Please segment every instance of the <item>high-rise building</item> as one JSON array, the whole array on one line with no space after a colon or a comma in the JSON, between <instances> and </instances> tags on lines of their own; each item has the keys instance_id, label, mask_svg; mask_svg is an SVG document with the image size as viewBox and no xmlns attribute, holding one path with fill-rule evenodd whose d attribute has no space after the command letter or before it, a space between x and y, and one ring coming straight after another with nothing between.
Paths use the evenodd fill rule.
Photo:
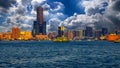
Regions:
<instances>
[{"instance_id":1,"label":"high-rise building","mask_svg":"<svg viewBox=\"0 0 120 68\"><path fill-rule=\"evenodd\" d=\"M106 28L102 28L101 34L104 36L106 36L108 33L108 29Z\"/></svg>"},{"instance_id":2,"label":"high-rise building","mask_svg":"<svg viewBox=\"0 0 120 68\"><path fill-rule=\"evenodd\" d=\"M13 27L12 30L12 39L14 40L18 40L18 39L20 35L20 29L17 27Z\"/></svg>"},{"instance_id":3,"label":"high-rise building","mask_svg":"<svg viewBox=\"0 0 120 68\"><path fill-rule=\"evenodd\" d=\"M73 40L73 32L71 30L67 30L65 36L66 34L67 39L69 40Z\"/></svg>"},{"instance_id":4,"label":"high-rise building","mask_svg":"<svg viewBox=\"0 0 120 68\"><path fill-rule=\"evenodd\" d=\"M34 21L33 26L33 28L32 32L33 36L34 36L38 34L39 34L39 25L38 27L39 23L38 25L37 21Z\"/></svg>"},{"instance_id":5,"label":"high-rise building","mask_svg":"<svg viewBox=\"0 0 120 68\"><path fill-rule=\"evenodd\" d=\"M84 38L84 32L81 28L81 30L73 31L73 35L75 40L79 40Z\"/></svg>"},{"instance_id":6,"label":"high-rise building","mask_svg":"<svg viewBox=\"0 0 120 68\"><path fill-rule=\"evenodd\" d=\"M60 26L59 28L58 26L58 37L62 37L64 34L64 26Z\"/></svg>"},{"instance_id":7,"label":"high-rise building","mask_svg":"<svg viewBox=\"0 0 120 68\"><path fill-rule=\"evenodd\" d=\"M73 31L73 36L75 37L79 37L79 31Z\"/></svg>"},{"instance_id":8,"label":"high-rise building","mask_svg":"<svg viewBox=\"0 0 120 68\"><path fill-rule=\"evenodd\" d=\"M92 27L86 27L85 33L85 37L88 38L94 37L93 36L93 31Z\"/></svg>"},{"instance_id":9,"label":"high-rise building","mask_svg":"<svg viewBox=\"0 0 120 68\"><path fill-rule=\"evenodd\" d=\"M36 35L40 35L38 34L46 35L46 22L44 20L43 13L43 9L40 5L37 9L37 21L34 21L33 28L33 32L32 30L33 34L34 38L35 36Z\"/></svg>"},{"instance_id":10,"label":"high-rise building","mask_svg":"<svg viewBox=\"0 0 120 68\"><path fill-rule=\"evenodd\" d=\"M96 30L94 34L94 38L96 39L100 39L101 33L101 31L100 30Z\"/></svg>"},{"instance_id":11,"label":"high-rise building","mask_svg":"<svg viewBox=\"0 0 120 68\"><path fill-rule=\"evenodd\" d=\"M38 20L39 24L43 24L44 22L43 13L43 9L40 5L37 9L37 22Z\"/></svg>"},{"instance_id":12,"label":"high-rise building","mask_svg":"<svg viewBox=\"0 0 120 68\"><path fill-rule=\"evenodd\" d=\"M84 32L81 28L81 30L79 30L80 39L83 39L84 37Z\"/></svg>"}]
</instances>

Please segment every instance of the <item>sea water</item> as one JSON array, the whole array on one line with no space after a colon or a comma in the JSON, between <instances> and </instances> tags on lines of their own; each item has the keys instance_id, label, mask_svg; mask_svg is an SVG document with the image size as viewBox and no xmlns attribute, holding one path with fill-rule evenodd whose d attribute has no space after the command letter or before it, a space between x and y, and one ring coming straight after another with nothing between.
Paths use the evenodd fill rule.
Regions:
<instances>
[{"instance_id":1,"label":"sea water","mask_svg":"<svg viewBox=\"0 0 120 68\"><path fill-rule=\"evenodd\" d=\"M36 68L120 68L120 43L116 43L104 41L75 41L60 43L49 41L0 41L0 68Z\"/></svg>"}]
</instances>

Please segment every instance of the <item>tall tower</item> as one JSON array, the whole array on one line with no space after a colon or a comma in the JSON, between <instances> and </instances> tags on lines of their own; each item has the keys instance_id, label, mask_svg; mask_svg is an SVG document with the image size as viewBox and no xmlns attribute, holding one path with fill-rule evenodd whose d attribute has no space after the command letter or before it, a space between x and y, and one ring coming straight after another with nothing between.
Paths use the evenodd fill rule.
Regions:
<instances>
[{"instance_id":1,"label":"tall tower","mask_svg":"<svg viewBox=\"0 0 120 68\"><path fill-rule=\"evenodd\" d=\"M43 13L43 9L40 5L37 9L37 22L38 20L39 24L43 24L44 22Z\"/></svg>"},{"instance_id":2,"label":"tall tower","mask_svg":"<svg viewBox=\"0 0 120 68\"><path fill-rule=\"evenodd\" d=\"M34 21L33 28L33 36L40 34L46 35L46 22L44 20L43 13L43 9L40 5L37 9L37 21Z\"/></svg>"}]
</instances>

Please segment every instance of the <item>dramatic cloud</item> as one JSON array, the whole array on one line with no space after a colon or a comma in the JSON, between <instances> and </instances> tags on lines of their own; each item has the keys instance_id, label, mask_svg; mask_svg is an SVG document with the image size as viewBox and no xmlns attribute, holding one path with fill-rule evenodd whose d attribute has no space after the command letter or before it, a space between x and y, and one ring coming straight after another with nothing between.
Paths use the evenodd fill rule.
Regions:
<instances>
[{"instance_id":1,"label":"dramatic cloud","mask_svg":"<svg viewBox=\"0 0 120 68\"><path fill-rule=\"evenodd\" d=\"M61 25L64 25L66 29L76 30L80 29L84 29L87 26L93 27L95 29L100 29L103 27L105 27L109 29L109 31L113 31L115 29L120 29L120 1L118 0L73 0L75 1L69 0L71 1L65 0L0 0L0 31L4 32L9 31L10 31L13 26L16 26L22 29L23 30L32 30L33 25L33 21L37 20L36 19L36 9L38 6L42 6L44 9L44 18L47 23L47 32L53 31L57 31L57 27Z\"/></svg>"},{"instance_id":2,"label":"dramatic cloud","mask_svg":"<svg viewBox=\"0 0 120 68\"><path fill-rule=\"evenodd\" d=\"M84 27L89 26L90 26L96 29L100 29L104 27L108 28L110 30L108 31L113 31L116 27L119 28L120 24L120 18L119 20L120 16L119 18L120 14L119 16L120 12L119 13L120 6L119 8L120 4L119 3L120 1L116 0L112 1L114 0L101 0L103 1L99 0L83 0L79 2L78 5L79 5L83 4L82 5L85 9L85 14L80 14L74 15L70 17L67 18L63 23L63 25L66 25L66 28L69 29L84 29Z\"/></svg>"},{"instance_id":3,"label":"dramatic cloud","mask_svg":"<svg viewBox=\"0 0 120 68\"><path fill-rule=\"evenodd\" d=\"M57 18L53 18L49 20L48 22L48 26L47 26L48 28L48 32L53 31L57 31L58 27L60 24L60 22L62 21Z\"/></svg>"},{"instance_id":4,"label":"dramatic cloud","mask_svg":"<svg viewBox=\"0 0 120 68\"><path fill-rule=\"evenodd\" d=\"M120 1L118 0L114 1L112 1L110 5L109 5L107 10L106 11L106 15L111 22L115 25L117 29L120 29L119 25L120 27Z\"/></svg>"},{"instance_id":5,"label":"dramatic cloud","mask_svg":"<svg viewBox=\"0 0 120 68\"><path fill-rule=\"evenodd\" d=\"M16 2L16 0L0 0L0 7L8 9L8 8L12 6L12 4L15 4Z\"/></svg>"}]
</instances>

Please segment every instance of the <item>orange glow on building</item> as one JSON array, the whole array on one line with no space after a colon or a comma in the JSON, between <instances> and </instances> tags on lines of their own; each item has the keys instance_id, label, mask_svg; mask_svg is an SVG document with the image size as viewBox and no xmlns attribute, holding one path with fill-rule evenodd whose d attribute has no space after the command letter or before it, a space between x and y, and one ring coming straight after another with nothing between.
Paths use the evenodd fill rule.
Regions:
<instances>
[{"instance_id":1,"label":"orange glow on building","mask_svg":"<svg viewBox=\"0 0 120 68\"><path fill-rule=\"evenodd\" d=\"M3 34L3 39L6 40L11 40L11 33L8 32Z\"/></svg>"},{"instance_id":2,"label":"orange glow on building","mask_svg":"<svg viewBox=\"0 0 120 68\"><path fill-rule=\"evenodd\" d=\"M47 35L44 35L40 34L35 36L36 40L50 40Z\"/></svg>"},{"instance_id":3,"label":"orange glow on building","mask_svg":"<svg viewBox=\"0 0 120 68\"><path fill-rule=\"evenodd\" d=\"M119 40L120 38L120 34L118 34Z\"/></svg>"},{"instance_id":4,"label":"orange glow on building","mask_svg":"<svg viewBox=\"0 0 120 68\"><path fill-rule=\"evenodd\" d=\"M34 37L32 37L32 33L29 31L21 31L20 34L19 40L30 40Z\"/></svg>"},{"instance_id":5,"label":"orange glow on building","mask_svg":"<svg viewBox=\"0 0 120 68\"><path fill-rule=\"evenodd\" d=\"M106 36L101 35L100 38L100 40L106 40Z\"/></svg>"},{"instance_id":6,"label":"orange glow on building","mask_svg":"<svg viewBox=\"0 0 120 68\"><path fill-rule=\"evenodd\" d=\"M0 40L4 39L3 38L3 33L0 33Z\"/></svg>"},{"instance_id":7,"label":"orange glow on building","mask_svg":"<svg viewBox=\"0 0 120 68\"><path fill-rule=\"evenodd\" d=\"M114 41L120 38L119 37L119 36L115 34L109 34L107 40L110 41Z\"/></svg>"},{"instance_id":8,"label":"orange glow on building","mask_svg":"<svg viewBox=\"0 0 120 68\"><path fill-rule=\"evenodd\" d=\"M17 27L13 27L12 30L12 40L18 40L18 39L20 35L20 29Z\"/></svg>"}]
</instances>

